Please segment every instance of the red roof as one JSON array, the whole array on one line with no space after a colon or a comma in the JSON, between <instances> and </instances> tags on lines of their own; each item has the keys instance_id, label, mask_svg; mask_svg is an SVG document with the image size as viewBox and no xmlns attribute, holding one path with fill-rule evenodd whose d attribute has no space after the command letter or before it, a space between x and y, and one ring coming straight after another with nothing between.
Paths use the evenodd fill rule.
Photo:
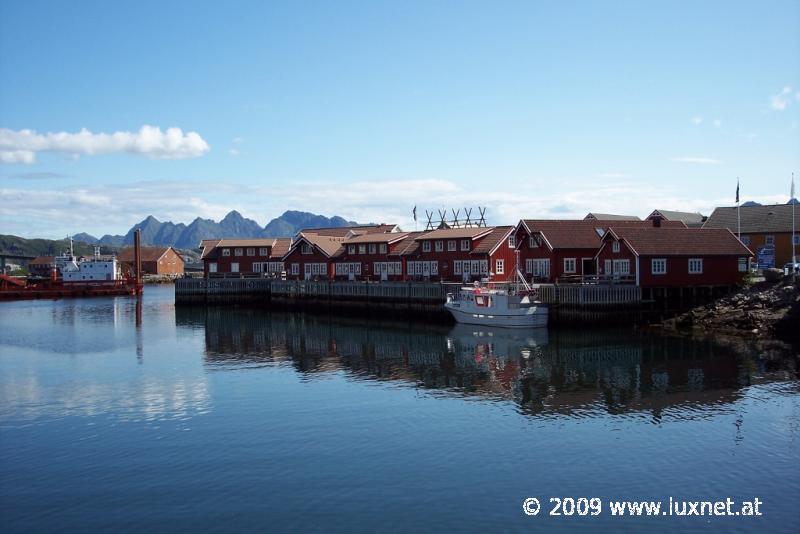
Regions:
<instances>
[{"instance_id":1,"label":"red roof","mask_svg":"<svg viewBox=\"0 0 800 534\"><path fill-rule=\"evenodd\" d=\"M569 220L530 219L522 221L529 232L542 232L547 243L554 249L597 249L600 245L602 238L610 224L608 222L593 220ZM685 229L686 225L680 221L661 221L661 228L653 228L653 221L637 221L621 220L611 223L614 227L623 228L651 228L656 231L668 228L678 228Z\"/></svg>"},{"instance_id":2,"label":"red roof","mask_svg":"<svg viewBox=\"0 0 800 534\"><path fill-rule=\"evenodd\" d=\"M509 226L499 226L493 228L491 233L480 239L477 246L470 252L474 254L490 253L494 250L496 246L502 242L505 242L510 232L512 231L513 227Z\"/></svg>"},{"instance_id":3,"label":"red roof","mask_svg":"<svg viewBox=\"0 0 800 534\"><path fill-rule=\"evenodd\" d=\"M743 244L727 229L663 228L616 227L609 228L609 235L627 243L634 253L640 256L749 256L753 253Z\"/></svg>"},{"instance_id":4,"label":"red roof","mask_svg":"<svg viewBox=\"0 0 800 534\"><path fill-rule=\"evenodd\" d=\"M158 261L171 247L141 247L141 261L148 262ZM121 262L134 262L134 247L128 247L121 250L116 259ZM184 259L176 251L179 258Z\"/></svg>"},{"instance_id":5,"label":"red roof","mask_svg":"<svg viewBox=\"0 0 800 534\"><path fill-rule=\"evenodd\" d=\"M389 255L398 256L407 255L416 251L419 247L419 242L415 239L425 232L409 232L406 236L400 243L398 243L394 251L390 251Z\"/></svg>"}]
</instances>

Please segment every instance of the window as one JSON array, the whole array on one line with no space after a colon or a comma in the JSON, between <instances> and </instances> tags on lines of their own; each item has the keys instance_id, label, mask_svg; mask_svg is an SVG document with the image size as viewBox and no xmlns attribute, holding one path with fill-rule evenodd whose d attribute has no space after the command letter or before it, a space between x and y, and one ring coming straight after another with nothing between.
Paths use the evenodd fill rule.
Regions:
<instances>
[{"instance_id":1,"label":"window","mask_svg":"<svg viewBox=\"0 0 800 534\"><path fill-rule=\"evenodd\" d=\"M292 263L291 266L291 274L294 275L299 275L299 264L297 263Z\"/></svg>"},{"instance_id":2,"label":"window","mask_svg":"<svg viewBox=\"0 0 800 534\"><path fill-rule=\"evenodd\" d=\"M540 247L542 242L541 235L537 234L529 236L529 248L533 249L534 248L538 248Z\"/></svg>"},{"instance_id":3,"label":"window","mask_svg":"<svg viewBox=\"0 0 800 534\"><path fill-rule=\"evenodd\" d=\"M748 264L748 259L745 257L740 257L738 261L738 268L739 272L747 272Z\"/></svg>"},{"instance_id":4,"label":"window","mask_svg":"<svg viewBox=\"0 0 800 534\"><path fill-rule=\"evenodd\" d=\"M262 272L263 268L263 264L259 262L254 262L252 266L253 271L254 273L258 273Z\"/></svg>"},{"instance_id":5,"label":"window","mask_svg":"<svg viewBox=\"0 0 800 534\"><path fill-rule=\"evenodd\" d=\"M742 236L741 237L741 241L744 245L748 246L751 244L751 240L750 236L744 235Z\"/></svg>"},{"instance_id":6,"label":"window","mask_svg":"<svg viewBox=\"0 0 800 534\"><path fill-rule=\"evenodd\" d=\"M348 254L355 254L356 250L356 246L351 244L352 245L348 245Z\"/></svg>"},{"instance_id":7,"label":"window","mask_svg":"<svg viewBox=\"0 0 800 534\"><path fill-rule=\"evenodd\" d=\"M667 270L666 259L651 259L651 274L656 275L666 274Z\"/></svg>"},{"instance_id":8,"label":"window","mask_svg":"<svg viewBox=\"0 0 800 534\"><path fill-rule=\"evenodd\" d=\"M516 247L516 243L515 234L514 236L513 234L509 236L508 241L508 247L510 248L514 248Z\"/></svg>"},{"instance_id":9,"label":"window","mask_svg":"<svg viewBox=\"0 0 800 534\"><path fill-rule=\"evenodd\" d=\"M456 251L457 249L457 245L456 240L448 240L447 245L447 250L450 251Z\"/></svg>"},{"instance_id":10,"label":"window","mask_svg":"<svg viewBox=\"0 0 800 534\"><path fill-rule=\"evenodd\" d=\"M619 241L614 241L612 245L612 252L615 253L619 253L620 251L620 245Z\"/></svg>"},{"instance_id":11,"label":"window","mask_svg":"<svg viewBox=\"0 0 800 534\"><path fill-rule=\"evenodd\" d=\"M243 256L243 248L235 248L234 253L235 256Z\"/></svg>"},{"instance_id":12,"label":"window","mask_svg":"<svg viewBox=\"0 0 800 534\"><path fill-rule=\"evenodd\" d=\"M387 244L380 244L379 247L379 252L382 254L386 254L388 250L388 248Z\"/></svg>"},{"instance_id":13,"label":"window","mask_svg":"<svg viewBox=\"0 0 800 534\"><path fill-rule=\"evenodd\" d=\"M565 258L564 261L564 272L567 273L576 273L576 259L574 258Z\"/></svg>"},{"instance_id":14,"label":"window","mask_svg":"<svg viewBox=\"0 0 800 534\"><path fill-rule=\"evenodd\" d=\"M689 274L703 274L703 259L699 258L690 258L688 261L688 270Z\"/></svg>"},{"instance_id":15,"label":"window","mask_svg":"<svg viewBox=\"0 0 800 534\"><path fill-rule=\"evenodd\" d=\"M223 247L222 252L223 257L229 257L230 255L230 249L228 248L224 248Z\"/></svg>"},{"instance_id":16,"label":"window","mask_svg":"<svg viewBox=\"0 0 800 534\"><path fill-rule=\"evenodd\" d=\"M550 259L526 259L526 270L527 274L530 274L537 278L549 278L550 272Z\"/></svg>"},{"instance_id":17,"label":"window","mask_svg":"<svg viewBox=\"0 0 800 534\"><path fill-rule=\"evenodd\" d=\"M469 251L470 249L470 240L468 239L464 239L462 240L461 241L461 251Z\"/></svg>"},{"instance_id":18,"label":"window","mask_svg":"<svg viewBox=\"0 0 800 534\"><path fill-rule=\"evenodd\" d=\"M460 260L455 260L454 263L454 274L457 275L461 275L462 273L462 261Z\"/></svg>"},{"instance_id":19,"label":"window","mask_svg":"<svg viewBox=\"0 0 800 534\"><path fill-rule=\"evenodd\" d=\"M423 241L422 245L423 252L430 252L431 250L431 246L430 241Z\"/></svg>"},{"instance_id":20,"label":"window","mask_svg":"<svg viewBox=\"0 0 800 534\"><path fill-rule=\"evenodd\" d=\"M247 248L247 252L246 250L247 256L255 256L255 248Z\"/></svg>"},{"instance_id":21,"label":"window","mask_svg":"<svg viewBox=\"0 0 800 534\"><path fill-rule=\"evenodd\" d=\"M232 263L231 264L231 273L238 273L239 271L239 264L238 262L234 262Z\"/></svg>"},{"instance_id":22,"label":"window","mask_svg":"<svg viewBox=\"0 0 800 534\"><path fill-rule=\"evenodd\" d=\"M217 273L217 264L216 262L213 262L209 263L209 273Z\"/></svg>"},{"instance_id":23,"label":"window","mask_svg":"<svg viewBox=\"0 0 800 534\"><path fill-rule=\"evenodd\" d=\"M267 247L261 247L259 250L259 255L265 257L269 255L269 252Z\"/></svg>"},{"instance_id":24,"label":"window","mask_svg":"<svg viewBox=\"0 0 800 534\"><path fill-rule=\"evenodd\" d=\"M614 275L618 275L625 276L630 274L630 261L627 259L617 259L613 260L613 264L612 271Z\"/></svg>"},{"instance_id":25,"label":"window","mask_svg":"<svg viewBox=\"0 0 800 534\"><path fill-rule=\"evenodd\" d=\"M444 247L443 245L443 241L439 240L435 241L435 250L436 252L440 252L443 251Z\"/></svg>"},{"instance_id":26,"label":"window","mask_svg":"<svg viewBox=\"0 0 800 534\"><path fill-rule=\"evenodd\" d=\"M376 244L369 244L369 254L376 254L377 248Z\"/></svg>"},{"instance_id":27,"label":"window","mask_svg":"<svg viewBox=\"0 0 800 534\"><path fill-rule=\"evenodd\" d=\"M365 254L366 254L367 248L366 250L366 245L362 244L358 246L358 253L362 255Z\"/></svg>"},{"instance_id":28,"label":"window","mask_svg":"<svg viewBox=\"0 0 800 534\"><path fill-rule=\"evenodd\" d=\"M793 236L793 244L796 245L800 245L800 234L797 234Z\"/></svg>"},{"instance_id":29,"label":"window","mask_svg":"<svg viewBox=\"0 0 800 534\"><path fill-rule=\"evenodd\" d=\"M774 246L775 242L775 240L774 235L766 235L765 238L765 245L768 246Z\"/></svg>"},{"instance_id":30,"label":"window","mask_svg":"<svg viewBox=\"0 0 800 534\"><path fill-rule=\"evenodd\" d=\"M502 259L498 259L496 260L495 273L498 274L504 274L504 260Z\"/></svg>"},{"instance_id":31,"label":"window","mask_svg":"<svg viewBox=\"0 0 800 534\"><path fill-rule=\"evenodd\" d=\"M304 254L309 255L313 253L313 248L311 244L304 242L301 245L301 254Z\"/></svg>"}]
</instances>

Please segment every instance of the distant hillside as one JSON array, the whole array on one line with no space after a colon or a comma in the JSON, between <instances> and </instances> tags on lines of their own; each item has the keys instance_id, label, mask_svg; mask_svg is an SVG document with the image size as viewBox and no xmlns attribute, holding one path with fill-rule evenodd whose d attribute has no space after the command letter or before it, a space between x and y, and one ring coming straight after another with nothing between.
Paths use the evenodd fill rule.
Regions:
<instances>
[{"instance_id":1,"label":"distant hillside","mask_svg":"<svg viewBox=\"0 0 800 534\"><path fill-rule=\"evenodd\" d=\"M26 239L21 237L10 235L0 235L0 252L11 253L34 256L54 256L66 251L69 249L69 243L67 239L59 240L37 239ZM76 256L94 254L94 246L83 242L75 241L73 246ZM106 246L101 246L101 253L106 254L115 252L116 249Z\"/></svg>"},{"instance_id":2,"label":"distant hillside","mask_svg":"<svg viewBox=\"0 0 800 534\"><path fill-rule=\"evenodd\" d=\"M219 223L209 219L197 218L188 225L182 223L162 222L151 216L136 224L124 235L105 235L99 239L87 233L76 234L73 238L84 243L97 244L115 248L132 245L134 231L140 228L143 245L152 245L173 246L180 249L195 250L202 239L224 238L291 237L303 228L352 226L358 224L338 216L328 217L311 213L296 211L287 211L279 217L272 219L263 229L256 221L244 217L236 210L229 212Z\"/></svg>"}]
</instances>

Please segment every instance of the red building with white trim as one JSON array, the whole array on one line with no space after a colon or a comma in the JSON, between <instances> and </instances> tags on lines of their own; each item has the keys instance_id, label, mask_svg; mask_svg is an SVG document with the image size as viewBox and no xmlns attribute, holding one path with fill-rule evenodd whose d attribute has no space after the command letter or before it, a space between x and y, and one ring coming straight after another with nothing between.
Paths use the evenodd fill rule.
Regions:
<instances>
[{"instance_id":1,"label":"red building with white trim","mask_svg":"<svg viewBox=\"0 0 800 534\"><path fill-rule=\"evenodd\" d=\"M596 258L603 271L612 270L627 271L638 286L653 288L739 285L747 273L752 252L727 229L651 228L623 226L608 228Z\"/></svg>"},{"instance_id":2,"label":"red building with white trim","mask_svg":"<svg viewBox=\"0 0 800 534\"><path fill-rule=\"evenodd\" d=\"M202 249L201 257L205 276L220 274L255 274L278 275L284 270L282 258L291 244L291 238L268 238L264 239L223 239L203 240L200 245Z\"/></svg>"},{"instance_id":3,"label":"red building with white trim","mask_svg":"<svg viewBox=\"0 0 800 534\"><path fill-rule=\"evenodd\" d=\"M535 282L561 282L597 276L603 272L598 272L595 258L608 224L594 219L570 220L526 219L519 222L515 230L517 247L520 252L520 267L527 280ZM682 221L666 221L616 220L612 223L617 227L630 227L687 228Z\"/></svg>"},{"instance_id":4,"label":"red building with white trim","mask_svg":"<svg viewBox=\"0 0 800 534\"><path fill-rule=\"evenodd\" d=\"M510 225L500 227L479 227L439 229L423 233L414 238L415 246L408 246L404 254L406 279L417 280L436 280L454 282L476 280L490 276L492 281L503 281L515 279L516 258L513 229Z\"/></svg>"},{"instance_id":5,"label":"red building with white trim","mask_svg":"<svg viewBox=\"0 0 800 534\"><path fill-rule=\"evenodd\" d=\"M406 232L393 232L389 233L369 233L353 236L345 240L337 253L332 258L334 277L339 280L385 280L398 281L403 279L403 262L397 253L405 239L410 235Z\"/></svg>"}]
</instances>

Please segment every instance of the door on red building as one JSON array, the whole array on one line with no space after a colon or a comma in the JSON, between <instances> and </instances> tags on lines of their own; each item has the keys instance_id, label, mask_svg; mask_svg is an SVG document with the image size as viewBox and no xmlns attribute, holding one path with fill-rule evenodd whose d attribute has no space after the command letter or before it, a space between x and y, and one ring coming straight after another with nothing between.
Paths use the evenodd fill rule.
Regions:
<instances>
[{"instance_id":1,"label":"door on red building","mask_svg":"<svg viewBox=\"0 0 800 534\"><path fill-rule=\"evenodd\" d=\"M582 272L583 276L593 276L597 274L596 265L596 261L592 258L582 258Z\"/></svg>"}]
</instances>

